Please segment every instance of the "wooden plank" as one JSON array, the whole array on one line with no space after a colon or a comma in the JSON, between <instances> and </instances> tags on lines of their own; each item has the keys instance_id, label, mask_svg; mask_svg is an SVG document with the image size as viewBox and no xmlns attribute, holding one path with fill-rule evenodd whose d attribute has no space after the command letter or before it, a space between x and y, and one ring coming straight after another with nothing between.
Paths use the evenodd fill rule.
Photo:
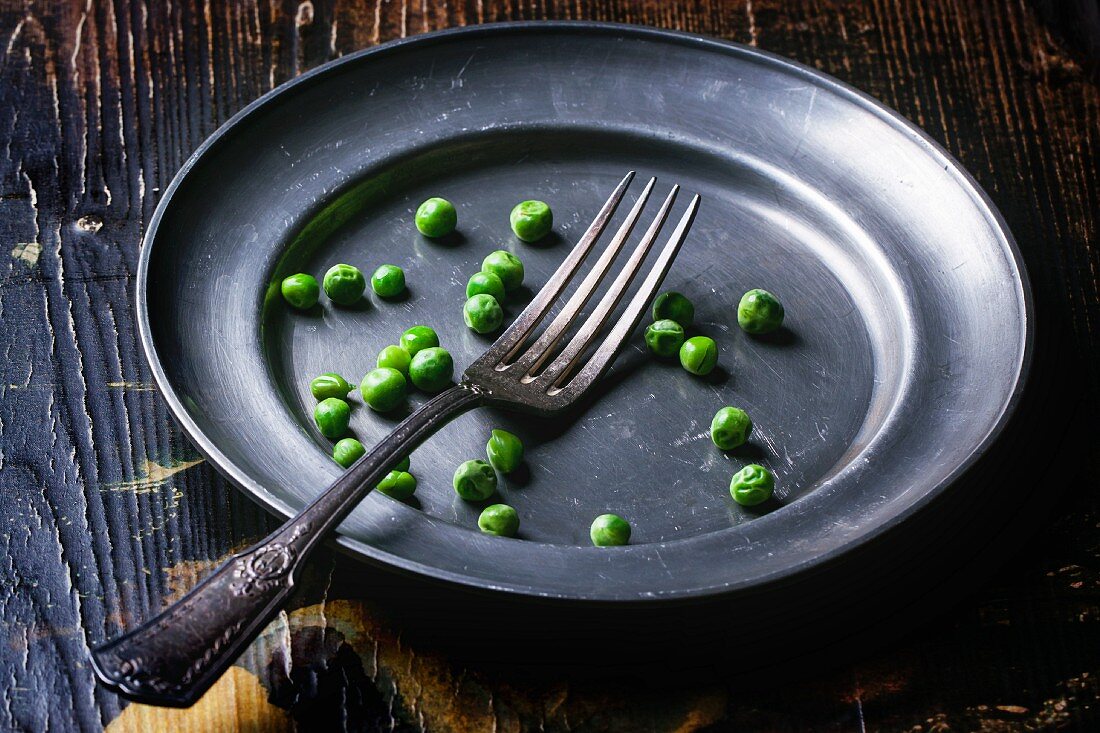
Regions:
<instances>
[{"instance_id":1,"label":"wooden plank","mask_svg":"<svg viewBox=\"0 0 1100 733\"><path fill-rule=\"evenodd\" d=\"M190 586L214 561L266 531L273 522L200 460L169 419L139 351L132 314L132 285L141 232L164 186L194 148L233 113L273 86L329 59L386 40L445 27L498 20L587 18L658 25L751 43L816 66L886 101L940 140L977 177L1003 211L1057 320L1064 320L1083 355L1093 396L1100 385L1100 284L1097 242L1100 93L1084 72L1085 57L1065 45L1024 0L771 0L662 2L617 0L219 1L1 2L0 7L0 230L9 256L0 267L0 549L3 565L0 612L9 643L0 646L0 730L200 728L284 730L294 722L361 729L430 730L519 729L694 730L720 720L739 730L1037 730L1064 724L1096 725L1100 671L1100 517L1095 456L1078 471L1081 490L1020 562L955 612L894 649L817 679L770 691L732 689L722 674L669 682L660 695L615 681L515 680L492 670L460 665L434 650L402 644L395 626L340 586L343 560L320 564L303 605L275 624L201 707L179 714L128 707L95 687L84 659L86 644L111 636Z\"/></svg>"}]
</instances>

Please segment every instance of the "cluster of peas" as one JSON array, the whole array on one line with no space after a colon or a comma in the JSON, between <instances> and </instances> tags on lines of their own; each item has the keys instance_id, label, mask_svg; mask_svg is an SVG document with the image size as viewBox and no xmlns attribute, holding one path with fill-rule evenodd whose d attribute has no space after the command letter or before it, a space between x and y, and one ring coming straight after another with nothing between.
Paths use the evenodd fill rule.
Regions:
<instances>
[{"instance_id":1,"label":"cluster of peas","mask_svg":"<svg viewBox=\"0 0 1100 733\"><path fill-rule=\"evenodd\" d=\"M523 264L515 255L504 250L498 250L489 254L482 262L481 270L469 279L466 289L467 300L463 308L464 323L478 334L487 334L497 330L502 324L504 315L501 304L507 292L511 292L522 284L524 273ZM544 238L551 230L553 222L552 211L544 201L528 200L515 205L510 214L510 225L516 236L524 242L532 243Z\"/></svg>"},{"instance_id":2,"label":"cluster of peas","mask_svg":"<svg viewBox=\"0 0 1100 733\"><path fill-rule=\"evenodd\" d=\"M694 322L695 309L690 300L679 292L661 293L654 301L653 310L654 322L646 329L645 338L648 347L657 357L668 358L678 355L683 368L694 375L707 375L715 368L719 355L714 339L704 336L685 337L685 332ZM743 295L737 309L737 319L741 329L750 334L759 335L773 332L781 326L785 313L782 304L772 293L762 289L752 289ZM758 464L748 464L732 477L729 491L735 501L744 506L756 506L772 496L775 484L774 476L768 469ZM712 419L710 431L713 444L721 450L733 450L747 441L753 425L749 415L739 407L727 406L720 409Z\"/></svg>"},{"instance_id":3,"label":"cluster of peas","mask_svg":"<svg viewBox=\"0 0 1100 733\"><path fill-rule=\"evenodd\" d=\"M363 378L359 390L364 402L375 411L386 412L397 408L406 397L407 379L424 392L438 392L451 382L454 368L451 354L439 346L438 335L429 326L412 326L402 334L399 344L383 348L376 359L377 366ZM337 441L333 450L333 460L344 468L350 467L366 453L365 447L356 438L342 437L348 430L351 408L347 398L354 387L338 373L325 373L310 382L310 393L319 401L314 409L314 420L319 430L326 438ZM409 471L410 463L407 457L375 487L381 492L396 499L407 500L416 490L416 479Z\"/></svg>"},{"instance_id":4,"label":"cluster of peas","mask_svg":"<svg viewBox=\"0 0 1100 733\"><path fill-rule=\"evenodd\" d=\"M434 394L452 381L454 368L452 356L440 346L436 331L421 324L404 331L398 344L385 347L360 385L360 394L371 409L385 413L398 407L405 398L408 380L421 390ZM686 338L685 331L694 323L695 307L686 296L672 291L660 294L653 304L653 322L644 333L648 348L660 358L678 356L683 368L694 375L708 375L717 365L718 352L715 340L703 335ZM465 325L481 335L500 328L504 315L500 304L506 294L521 285L525 274L522 262L511 252L500 250L490 253L467 283L463 314ZM336 441L332 459L347 469L366 453L365 447L356 438L344 437L351 417L347 397L353 387L339 374L328 373L313 379L309 389L318 402L313 414L322 435ZM467 501L485 501L496 492L498 471L509 474L522 462L523 446L518 437L504 430L493 430L486 448L488 462L478 459L463 462L455 471L452 484L457 495ZM284 278L280 288L285 301L298 309L310 309L318 302L322 286L330 301L345 306L356 304L365 290L366 280L357 267L339 263L327 271L321 284L304 272ZM781 327L785 311L777 298L767 290L752 289L741 298L737 311L738 324L749 334L767 334ZM749 464L732 477L729 493L740 504L751 507L765 501L774 493L774 475L764 466ZM546 203L529 199L515 206L510 215L511 230L524 242L534 242L546 236L552 228L552 212ZM714 415L710 431L713 443L724 451L744 445L753 427L750 417L740 408L725 406ZM455 206L443 198L429 198L416 211L415 224L421 234L434 238L450 235L458 224ZM615 514L604 514L593 520L589 536L595 546L615 546L629 543L631 524ZM482 511L477 525L486 534L513 537L519 529L519 516L514 508L506 504L492 504ZM417 483L406 456L375 488L394 499L407 500L414 494ZM404 270L395 265L381 265L370 278L373 291L382 298L395 298L406 289Z\"/></svg>"},{"instance_id":5,"label":"cluster of peas","mask_svg":"<svg viewBox=\"0 0 1100 733\"><path fill-rule=\"evenodd\" d=\"M474 502L485 501L493 495L497 488L497 471L510 474L520 466L523 456L523 445L518 437L504 430L494 429L486 446L487 461L478 459L465 461L457 467L453 477L452 485L457 495L464 500ZM482 532L496 536L513 537L518 530L520 522L518 512L508 504L498 503L487 506L479 516L478 525Z\"/></svg>"},{"instance_id":6,"label":"cluster of peas","mask_svg":"<svg viewBox=\"0 0 1100 733\"><path fill-rule=\"evenodd\" d=\"M405 399L408 380L419 389L434 394L452 381L454 367L451 355L439 345L438 335L428 326L418 325L403 332L398 344L383 347L376 360L376 368L367 373L359 387L364 402L374 411L387 412L397 408ZM467 284L463 317L467 326L481 335L497 330L504 320L501 304L506 294L523 284L524 264L512 253L500 249L489 254ZM313 416L320 432L334 443L333 460L346 469L366 454L366 448L355 438L343 437L349 427L351 407L347 399L354 387L337 373L326 373L312 380L309 391L318 400ZM497 491L497 472L510 473L522 463L523 445L517 435L495 428L486 447L487 460L469 460L457 466L452 483L457 496L468 501L485 501ZM336 305L351 306L365 293L366 279L357 267L339 263L327 271L321 284L310 274L298 273L284 279L279 290L290 305L303 311L318 304L321 290ZM510 215L510 226L520 240L534 243L547 235L552 227L552 212L546 203L529 199L515 206ZM414 223L422 235L436 239L451 234L458 224L455 206L443 198L430 198L417 209ZM495 536L514 537L519 528L519 515L513 507L500 503L487 506L477 520L481 531ZM375 488L396 500L407 500L414 495L418 481L410 472L410 460L406 456ZM595 546L626 545L631 527L618 516L607 514L596 518L589 533ZM405 273L399 266L381 265L369 280L374 293L383 298L396 298L406 291Z\"/></svg>"}]
</instances>

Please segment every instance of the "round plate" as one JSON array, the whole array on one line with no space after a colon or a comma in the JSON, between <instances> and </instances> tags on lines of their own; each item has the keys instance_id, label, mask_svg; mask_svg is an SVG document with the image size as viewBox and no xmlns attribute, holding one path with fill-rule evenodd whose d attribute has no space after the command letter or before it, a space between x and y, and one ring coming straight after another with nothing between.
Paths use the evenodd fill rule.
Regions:
<instances>
[{"instance_id":1,"label":"round plate","mask_svg":"<svg viewBox=\"0 0 1100 733\"><path fill-rule=\"evenodd\" d=\"M1004 223L975 183L942 149L893 112L833 79L784 59L738 45L650 29L594 24L491 25L421 36L340 59L278 88L237 115L198 150L164 194L146 236L137 284L142 341L169 407L204 454L233 481L280 515L296 511L339 474L312 422L308 379L331 370L358 382L381 349L412 324L431 324L463 368L490 343L462 325L463 286L487 252L504 247L523 258L528 287L505 305L511 317L557 266L627 169L659 177L658 199L673 182L704 198L696 223L665 284L697 304L695 331L718 340L721 370L708 380L648 357L639 332L578 418L551 422L485 410L464 415L416 450L411 459L420 487L409 505L372 493L341 526L339 544L368 560L460 584L547 597L614 602L696 597L753 587L810 569L895 526L950 485L995 438L1017 401L1030 356L1032 311L1021 260ZM449 481L457 463L481 456L492 426L520 434L527 446L527 471L502 480L500 499L518 508L522 540L485 537L475 527L481 506L457 500ZM354 263L368 273L384 262L404 267L411 294L396 304L370 296L358 307L292 312L277 295L280 278L301 270L319 275L336 262ZM753 286L772 290L787 306L786 329L772 338L751 338L736 326L739 295ZM734 504L727 489L731 475L749 461L767 464L777 475L776 501L751 511ZM536 246L518 242L509 231L508 211L526 197L546 200L556 213L554 235ZM709 418L724 404L744 406L756 423L750 446L725 455L708 440ZM460 234L441 243L422 238L411 223L418 202L435 194L456 202ZM595 516L610 510L632 521L631 546L606 550L589 546L588 527ZM351 428L369 446L396 423L357 405Z\"/></svg>"}]
</instances>

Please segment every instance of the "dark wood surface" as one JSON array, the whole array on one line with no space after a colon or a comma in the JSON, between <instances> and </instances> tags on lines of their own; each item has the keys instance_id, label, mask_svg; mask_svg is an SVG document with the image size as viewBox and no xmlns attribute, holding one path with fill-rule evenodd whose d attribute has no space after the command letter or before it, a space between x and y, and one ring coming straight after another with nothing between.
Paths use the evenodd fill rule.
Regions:
<instances>
[{"instance_id":1,"label":"dark wood surface","mask_svg":"<svg viewBox=\"0 0 1100 733\"><path fill-rule=\"evenodd\" d=\"M1100 257L1098 251L1100 100L1079 29L1020 0L959 0L615 2L611 0L272 2L0 1L0 234L8 255L0 272L0 647L0 730L419 730L744 730L1021 731L1100 727L1100 498L1094 421L1086 420L1090 448L1072 462L1069 486L1053 512L995 576L977 579L951 610L904 637L819 673L749 693L722 673L671 676L655 685L624 678L575 679L566 674L512 675L505 669L458 661L425 642L403 640L401 627L346 581L343 558L321 561L295 609L279 618L230 672L194 709L173 712L128 705L94 686L85 648L117 634L187 589L221 558L275 526L272 519L233 489L197 455L166 413L141 355L134 328L132 285L141 232L162 190L193 148L235 111L273 86L326 60L396 37L456 25L507 19L584 18L642 23L709 34L759 46L816 66L878 97L925 129L963 162L1001 208L1023 250L1048 320L1060 324L1073 345L1065 373L1089 413L1100 385ZM1050 457L1035 455L1035 473L1018 480L1042 482Z\"/></svg>"}]
</instances>

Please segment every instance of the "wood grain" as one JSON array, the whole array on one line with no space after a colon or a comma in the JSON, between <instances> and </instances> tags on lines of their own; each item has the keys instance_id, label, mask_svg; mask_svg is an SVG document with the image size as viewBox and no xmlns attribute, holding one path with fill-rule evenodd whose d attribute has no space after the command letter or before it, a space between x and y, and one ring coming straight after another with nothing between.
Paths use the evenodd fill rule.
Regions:
<instances>
[{"instance_id":1,"label":"wood grain","mask_svg":"<svg viewBox=\"0 0 1100 733\"><path fill-rule=\"evenodd\" d=\"M1100 267L1097 218L1100 207L1100 92L1085 72L1085 57L1043 24L1039 13L1023 0L776 0L649 2L609 0L233 1L71 0L63 2L0 0L0 233L9 256L0 267L0 579L0 620L8 635L0 650L0 729L29 731L112 728L254 730L345 728L364 730L695 730L710 725L739 730L1023 731L1100 724L1100 506L1096 452L1077 469L1076 489L1052 526L1021 551L1019 560L955 611L890 651L773 693L746 695L717 675L671 683L658 694L620 682L517 681L493 671L458 665L431 649L403 646L398 630L329 580L343 560L321 567L303 606L276 623L202 705L180 714L130 708L95 687L85 660L86 646L111 637L191 585L213 561L274 527L270 518L235 491L197 456L167 415L139 350L132 309L132 286L141 233L163 187L201 141L242 106L286 79L327 60L390 39L451 26L503 20L584 18L648 24L724 37L794 57L853 84L899 110L946 146L992 195L1022 247L1049 322L1064 324L1081 358L1081 393L1094 404L1100 381Z\"/></svg>"}]
</instances>

